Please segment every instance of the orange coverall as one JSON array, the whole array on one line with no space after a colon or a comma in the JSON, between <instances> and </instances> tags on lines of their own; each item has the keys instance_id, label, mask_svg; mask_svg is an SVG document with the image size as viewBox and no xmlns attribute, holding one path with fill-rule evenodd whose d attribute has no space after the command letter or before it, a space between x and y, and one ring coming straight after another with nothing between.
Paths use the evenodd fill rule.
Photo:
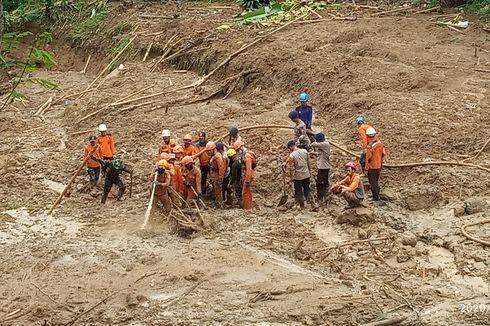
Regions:
<instances>
[{"instance_id":1,"label":"orange coverall","mask_svg":"<svg viewBox=\"0 0 490 326\"><path fill-rule=\"evenodd\" d=\"M184 149L183 156L192 156L198 153L200 149L190 143L186 148L186 144L184 144L183 149Z\"/></svg>"},{"instance_id":2,"label":"orange coverall","mask_svg":"<svg viewBox=\"0 0 490 326\"><path fill-rule=\"evenodd\" d=\"M100 135L98 136L96 141L100 148L100 153L102 157L102 159L106 159L111 158L115 155L116 150L114 140L111 134L105 134L104 136Z\"/></svg>"},{"instance_id":3,"label":"orange coverall","mask_svg":"<svg viewBox=\"0 0 490 326\"><path fill-rule=\"evenodd\" d=\"M255 154L251 152L247 152L244 157L243 177L243 181L242 200L244 209L252 209L252 200L251 183L253 179L253 171L252 167L256 160Z\"/></svg>"},{"instance_id":4,"label":"orange coverall","mask_svg":"<svg viewBox=\"0 0 490 326\"><path fill-rule=\"evenodd\" d=\"M168 192L168 188L170 185L171 177L167 170L165 172L159 175L156 180L158 183L155 189L155 195L152 208L153 210L156 206L159 201L168 212L171 208L171 204ZM155 172L151 175L150 180L153 181L157 172Z\"/></svg>"},{"instance_id":5,"label":"orange coverall","mask_svg":"<svg viewBox=\"0 0 490 326\"><path fill-rule=\"evenodd\" d=\"M184 182L184 188L183 197L189 205L192 200L197 198L191 188L192 187L199 194L201 194L201 172L198 167L193 165L192 169L183 168L182 173L183 180ZM185 186L187 182L190 186Z\"/></svg>"},{"instance_id":6,"label":"orange coverall","mask_svg":"<svg viewBox=\"0 0 490 326\"><path fill-rule=\"evenodd\" d=\"M222 185L226 168L226 165L224 160L222 154L217 151L216 150L210 161L213 161L210 165L210 178L215 196L216 206L221 208L222 200Z\"/></svg>"},{"instance_id":7,"label":"orange coverall","mask_svg":"<svg viewBox=\"0 0 490 326\"><path fill-rule=\"evenodd\" d=\"M163 141L163 139L161 143L159 146L158 157L159 157L161 153L165 152L170 154L175 146L176 146L176 142L174 139L170 139L169 143L168 144Z\"/></svg>"},{"instance_id":8,"label":"orange coverall","mask_svg":"<svg viewBox=\"0 0 490 326\"><path fill-rule=\"evenodd\" d=\"M91 153L97 145L93 146L89 144L85 146L83 156L85 160L88 156L88 158L86 162L86 166L89 168L96 168L100 167L100 163L97 161L89 157L89 153ZM101 151L100 150L100 146L93 152L93 156L96 158L102 159Z\"/></svg>"}]
</instances>

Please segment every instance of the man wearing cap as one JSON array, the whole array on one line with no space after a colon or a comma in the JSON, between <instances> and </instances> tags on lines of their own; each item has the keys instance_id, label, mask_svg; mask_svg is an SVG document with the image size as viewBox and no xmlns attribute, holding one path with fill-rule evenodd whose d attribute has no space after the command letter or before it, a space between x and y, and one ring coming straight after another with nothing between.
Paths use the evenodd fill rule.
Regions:
<instances>
[{"instance_id":1,"label":"man wearing cap","mask_svg":"<svg viewBox=\"0 0 490 326\"><path fill-rule=\"evenodd\" d=\"M331 168L330 159L330 145L326 138L324 134L320 132L314 135L315 142L310 145L314 149L317 156L317 176L316 180L317 196L318 202L320 203L324 201L329 185L329 172Z\"/></svg>"},{"instance_id":2,"label":"man wearing cap","mask_svg":"<svg viewBox=\"0 0 490 326\"><path fill-rule=\"evenodd\" d=\"M312 202L310 190L310 173L308 161L309 157L307 150L297 147L295 140L291 140L286 144L290 152L287 162L287 166L289 167L289 179L293 181L295 196L295 198L301 209L305 208L305 198L308 202Z\"/></svg>"},{"instance_id":3,"label":"man wearing cap","mask_svg":"<svg viewBox=\"0 0 490 326\"><path fill-rule=\"evenodd\" d=\"M99 179L100 171L100 163L96 160L89 157L90 152L96 158L101 159L100 147L96 144L97 138L96 136L89 136L89 144L85 145L83 156L86 161L86 166L87 172L89 176L90 182L90 187L92 190L97 183Z\"/></svg>"},{"instance_id":4,"label":"man wearing cap","mask_svg":"<svg viewBox=\"0 0 490 326\"><path fill-rule=\"evenodd\" d=\"M305 93L301 93L298 97L298 98L300 102L300 106L296 107L294 111L298 111L299 117L305 124L307 130L311 131L314 117L313 116L313 108L309 105L308 100L309 102L309 94Z\"/></svg>"}]
</instances>

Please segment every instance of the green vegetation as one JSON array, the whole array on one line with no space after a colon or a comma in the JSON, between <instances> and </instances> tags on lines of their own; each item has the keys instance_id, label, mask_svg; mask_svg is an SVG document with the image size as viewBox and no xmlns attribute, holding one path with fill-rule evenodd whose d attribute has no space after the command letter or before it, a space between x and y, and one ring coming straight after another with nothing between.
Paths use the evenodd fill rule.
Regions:
<instances>
[{"instance_id":1,"label":"green vegetation","mask_svg":"<svg viewBox=\"0 0 490 326\"><path fill-rule=\"evenodd\" d=\"M50 33L46 32L41 33L35 36L30 32L25 32L17 33L15 32L3 34L2 41L0 48L0 69L11 68L16 68L20 69L20 73L12 81L13 87L6 100L0 109L1 110L9 104L11 99L22 97L25 97L25 95L17 91L18 86L22 83L28 82L36 84L46 88L52 89L57 87L57 84L49 80L27 77L25 77L26 73L34 71L38 65L44 65L49 68L57 64L50 52L37 48L44 43L53 41ZM26 58L22 60L11 58L10 55L11 50L17 47L21 39L34 36L33 40Z\"/></svg>"},{"instance_id":2,"label":"green vegetation","mask_svg":"<svg viewBox=\"0 0 490 326\"><path fill-rule=\"evenodd\" d=\"M330 4L324 1L318 1L306 4L301 2L300 0L287 0L282 2L271 2L270 4L251 11L245 11L241 14L235 17L236 21L241 24L248 24L257 23L266 26L271 25L276 23L280 23L311 12L311 9L318 9L337 10L341 8L341 4Z\"/></svg>"},{"instance_id":3,"label":"green vegetation","mask_svg":"<svg viewBox=\"0 0 490 326\"><path fill-rule=\"evenodd\" d=\"M469 2L469 8L478 15L481 20L485 22L490 22L490 1L488 0L473 0L469 1L466 2Z\"/></svg>"}]
</instances>

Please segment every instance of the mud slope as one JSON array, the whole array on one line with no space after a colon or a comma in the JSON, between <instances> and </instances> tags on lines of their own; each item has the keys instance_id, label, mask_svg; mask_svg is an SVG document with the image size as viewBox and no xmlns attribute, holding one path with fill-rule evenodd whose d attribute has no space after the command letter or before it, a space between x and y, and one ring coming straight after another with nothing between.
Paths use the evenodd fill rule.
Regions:
<instances>
[{"instance_id":1,"label":"mud slope","mask_svg":"<svg viewBox=\"0 0 490 326\"><path fill-rule=\"evenodd\" d=\"M118 76L104 80L97 89L80 97L62 98L83 91L109 61L103 49L108 42L107 35L94 36L84 49L73 50L65 44L52 44L61 57L59 71L37 71L37 76L58 81L61 90L47 91L25 86L29 101L15 103L0 114L0 242L1 246L0 325L357 325L396 316L407 316L402 325L490 325L490 250L462 235L461 225L489 219L490 173L467 166L426 166L383 170L382 183L387 205L344 213L341 199L335 198L318 212L276 209L282 186L281 165L287 154L284 147L292 132L284 129L244 132L243 137L260 158L253 187L255 208L246 213L238 209L202 211L207 229L186 239L171 233L162 214L156 214L145 231L140 228L149 198L148 176L153 165L162 128L170 128L176 138L205 129L213 140L223 135L231 125L241 127L259 124L289 125L287 114L296 104L297 93L309 91L316 113L315 130L324 130L330 139L355 152L360 150L353 119L361 114L380 131L390 163L438 160L465 161L490 168L490 146L476 155L488 138L490 73L475 70L490 70L490 36L475 24L463 34L435 25L432 14L373 18L367 10L355 9L356 21L326 21L291 25L234 58L202 85L119 106L107 106L131 93L152 86L137 96L144 96L193 83L242 46L272 29L246 26L216 29L229 22L239 8L184 2L177 19L144 18L140 15L170 15L178 10L175 5L140 2L128 7L112 1L109 20L115 27L124 21L139 26L134 46L124 59L124 69ZM117 203L112 197L104 207L85 191L86 177L80 174L71 192L51 217L45 214L80 162L81 151L88 135L101 122L107 123L117 142L117 149L135 170L133 196ZM195 51L160 66L154 73L148 67L161 56L166 41L176 34ZM354 158L333 148L332 183L340 178L344 161ZM490 241L489 223L467 228L472 235ZM33 114L52 95L56 102L41 120ZM81 74L88 53L95 55L87 74ZM141 61L150 42L154 45L146 63ZM80 120L100 108L100 114ZM354 9L344 8L338 14L347 14Z\"/></svg>"}]
</instances>

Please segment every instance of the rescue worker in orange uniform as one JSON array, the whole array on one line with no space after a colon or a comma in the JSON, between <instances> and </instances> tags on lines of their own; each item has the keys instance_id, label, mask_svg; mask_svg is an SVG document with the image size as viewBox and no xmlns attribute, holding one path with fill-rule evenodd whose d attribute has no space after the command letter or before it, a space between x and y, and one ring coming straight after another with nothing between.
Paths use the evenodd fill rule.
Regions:
<instances>
[{"instance_id":1,"label":"rescue worker in orange uniform","mask_svg":"<svg viewBox=\"0 0 490 326\"><path fill-rule=\"evenodd\" d=\"M369 143L368 136L367 138L366 132L368 128L372 127L365 122L365 118L360 116L356 118L356 122L358 131L362 146L362 151L360 157L359 163L364 173L365 161L366 149ZM380 139L376 136L377 140L379 140Z\"/></svg>"},{"instance_id":2,"label":"rescue worker in orange uniform","mask_svg":"<svg viewBox=\"0 0 490 326\"><path fill-rule=\"evenodd\" d=\"M210 158L209 162L210 170L210 180L212 185L215 198L216 208L221 208L222 204L222 187L224 179L225 170L226 166L221 153L216 150L216 144L213 142L208 142L205 147L208 154Z\"/></svg>"},{"instance_id":3,"label":"rescue worker in orange uniform","mask_svg":"<svg viewBox=\"0 0 490 326\"><path fill-rule=\"evenodd\" d=\"M251 183L253 179L253 174L255 167L257 161L255 153L246 149L242 141L236 141L233 145L233 147L238 154L242 162L242 179L243 183L242 194L242 204L244 209L252 209L252 200Z\"/></svg>"},{"instance_id":4,"label":"rescue worker in orange uniform","mask_svg":"<svg viewBox=\"0 0 490 326\"><path fill-rule=\"evenodd\" d=\"M199 157L200 166L201 174L201 184L202 194L206 194L207 179L210 172L210 167L209 163L210 157L208 151L204 151ZM198 148L199 152L205 149L208 142L207 137L205 132L200 132L199 135L199 140L196 146Z\"/></svg>"},{"instance_id":5,"label":"rescue worker in orange uniform","mask_svg":"<svg viewBox=\"0 0 490 326\"><path fill-rule=\"evenodd\" d=\"M366 130L366 134L368 138L369 143L366 149L366 158L365 169L367 172L369 182L374 202L379 202L380 198L380 185L379 187L380 172L382 167L385 153L384 145L380 141L376 139L376 130L370 127Z\"/></svg>"},{"instance_id":6,"label":"rescue worker in orange uniform","mask_svg":"<svg viewBox=\"0 0 490 326\"><path fill-rule=\"evenodd\" d=\"M96 142L100 148L101 159L106 160L112 160L116 152L116 149L114 141L113 136L107 132L109 130L105 124L100 124L98 128L100 134L97 138ZM102 173L105 175L107 168L106 166L102 166Z\"/></svg>"},{"instance_id":7,"label":"rescue worker in orange uniform","mask_svg":"<svg viewBox=\"0 0 490 326\"><path fill-rule=\"evenodd\" d=\"M171 154L173 147L175 147L176 143L174 139L171 139L171 135L170 130L166 129L165 128L162 132L161 137L162 135L162 141L159 147L158 155L159 153L159 155L164 152Z\"/></svg>"},{"instance_id":8,"label":"rescue worker in orange uniform","mask_svg":"<svg viewBox=\"0 0 490 326\"><path fill-rule=\"evenodd\" d=\"M97 140L96 136L89 136L89 144L85 145L83 156L86 161L86 167L90 182L90 187L92 190L97 183L99 179L101 165L97 160L90 158L89 154L92 153L93 157L100 159L102 158L100 148L96 143L96 139Z\"/></svg>"},{"instance_id":9,"label":"rescue worker in orange uniform","mask_svg":"<svg viewBox=\"0 0 490 326\"><path fill-rule=\"evenodd\" d=\"M197 199L196 192L199 197L201 194L201 172L199 168L195 165L193 160L191 156L185 156L182 160L181 165L182 163L182 170L183 182L184 186L183 197L190 206L191 200Z\"/></svg>"},{"instance_id":10,"label":"rescue worker in orange uniform","mask_svg":"<svg viewBox=\"0 0 490 326\"><path fill-rule=\"evenodd\" d=\"M170 173L171 177L170 186L168 187L169 195L171 202L175 204L176 206L181 207L181 201L179 197L180 192L182 189L182 177L180 168L180 164L176 164L176 157L174 153L169 154L169 159L168 163L170 166L169 170L171 169L174 173Z\"/></svg>"},{"instance_id":11,"label":"rescue worker in orange uniform","mask_svg":"<svg viewBox=\"0 0 490 326\"><path fill-rule=\"evenodd\" d=\"M345 209L355 208L361 206L365 195L363 183L361 177L356 173L357 167L355 162L347 162L345 166L347 174L345 178L335 184L330 191L341 196L346 200L348 204Z\"/></svg>"},{"instance_id":12,"label":"rescue worker in orange uniform","mask_svg":"<svg viewBox=\"0 0 490 326\"><path fill-rule=\"evenodd\" d=\"M190 134L186 134L183 138L184 143L183 148L183 155L186 156L192 156L198 153L200 151L199 150L196 146L192 144L192 137Z\"/></svg>"},{"instance_id":13,"label":"rescue worker in orange uniform","mask_svg":"<svg viewBox=\"0 0 490 326\"><path fill-rule=\"evenodd\" d=\"M159 160L157 168L150 177L150 181L153 182L155 179L155 173L157 174L154 201L152 207L156 207L158 202L162 204L166 212L170 211L171 207L171 204L168 192L168 187L170 186L171 178L170 173L164 168L168 163L164 160Z\"/></svg>"},{"instance_id":14,"label":"rescue worker in orange uniform","mask_svg":"<svg viewBox=\"0 0 490 326\"><path fill-rule=\"evenodd\" d=\"M170 153L170 164L172 164L175 173L172 176L172 185L174 190L180 195L184 189L184 182L182 178L182 170L180 164L180 158L177 162L177 154L172 153L171 155ZM179 199L176 203L180 202L180 200ZM172 202L174 198L172 196ZM177 146L173 149L177 148Z\"/></svg>"}]
</instances>

